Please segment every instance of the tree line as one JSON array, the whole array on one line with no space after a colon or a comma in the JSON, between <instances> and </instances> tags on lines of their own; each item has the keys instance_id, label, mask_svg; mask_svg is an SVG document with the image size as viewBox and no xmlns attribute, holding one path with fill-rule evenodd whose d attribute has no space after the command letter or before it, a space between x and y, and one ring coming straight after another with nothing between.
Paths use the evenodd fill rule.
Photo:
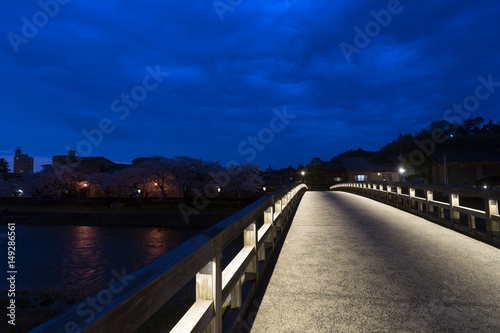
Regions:
<instances>
[{"instance_id":1,"label":"tree line","mask_svg":"<svg viewBox=\"0 0 500 333\"><path fill-rule=\"evenodd\" d=\"M175 156L171 158L160 156L154 156L140 163L111 172L101 172L88 175L81 172L79 167L56 165L32 174L24 174L20 177L14 177L7 181L0 177L0 196L25 195L43 198L75 197L91 189L101 197L140 195L150 197L167 198L175 193L184 198L193 198L196 193L210 191L240 197L244 192L258 194L262 189L263 182L259 167L250 164L222 166L219 162L208 161L186 156Z\"/></svg>"}]
</instances>

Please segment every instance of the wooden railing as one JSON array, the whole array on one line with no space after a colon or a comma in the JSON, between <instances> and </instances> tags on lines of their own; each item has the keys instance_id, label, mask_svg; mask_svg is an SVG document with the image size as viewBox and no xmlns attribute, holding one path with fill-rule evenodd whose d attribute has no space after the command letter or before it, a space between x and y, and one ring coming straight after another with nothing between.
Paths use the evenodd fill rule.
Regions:
<instances>
[{"instance_id":1,"label":"wooden railing","mask_svg":"<svg viewBox=\"0 0 500 333\"><path fill-rule=\"evenodd\" d=\"M280 239L307 187L303 184L296 184L280 190L259 200L228 218L202 232L126 278L126 283L119 281L96 295L107 295L103 304L93 305L94 315L90 316L88 311L83 311L85 302L51 320L30 332L93 332L133 332L188 283L195 278L196 301L180 320L171 332L223 332L222 320L223 304L230 304L231 309L238 311L237 319L231 323L231 327L224 327L224 331L234 331L249 306L264 271L268 265L276 244ZM221 260L223 250L239 237L243 237L243 247L223 270ZM248 292L242 298L242 286L245 282L251 285ZM257 221L262 220L260 228Z\"/></svg>"},{"instance_id":2,"label":"wooden railing","mask_svg":"<svg viewBox=\"0 0 500 333\"><path fill-rule=\"evenodd\" d=\"M493 245L500 246L500 218L498 204L500 197L500 192L491 190L408 183L388 182L354 182L331 185L330 190L342 190L372 198L410 212L469 235Z\"/></svg>"}]
</instances>

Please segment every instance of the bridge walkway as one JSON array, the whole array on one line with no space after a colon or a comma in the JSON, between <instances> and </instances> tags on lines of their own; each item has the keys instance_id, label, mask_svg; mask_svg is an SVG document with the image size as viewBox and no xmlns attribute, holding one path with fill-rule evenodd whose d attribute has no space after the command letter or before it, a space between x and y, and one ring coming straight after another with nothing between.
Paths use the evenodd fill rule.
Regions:
<instances>
[{"instance_id":1,"label":"bridge walkway","mask_svg":"<svg viewBox=\"0 0 500 333\"><path fill-rule=\"evenodd\" d=\"M255 298L258 309L248 315L239 331L265 332L500 332L500 250L416 216L370 199L344 192L307 192L302 199L264 294Z\"/></svg>"}]
</instances>

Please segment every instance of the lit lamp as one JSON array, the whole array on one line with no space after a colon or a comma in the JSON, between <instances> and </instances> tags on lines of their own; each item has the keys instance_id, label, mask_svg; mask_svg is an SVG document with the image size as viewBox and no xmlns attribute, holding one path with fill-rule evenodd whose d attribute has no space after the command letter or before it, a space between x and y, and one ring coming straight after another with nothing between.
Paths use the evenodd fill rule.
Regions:
<instances>
[{"instance_id":1,"label":"lit lamp","mask_svg":"<svg viewBox=\"0 0 500 333\"><path fill-rule=\"evenodd\" d=\"M262 190L263 188L263 191L266 191L266 186L263 186Z\"/></svg>"},{"instance_id":2,"label":"lit lamp","mask_svg":"<svg viewBox=\"0 0 500 333\"><path fill-rule=\"evenodd\" d=\"M399 172L401 176L401 180L404 181L404 174L406 170L402 167L400 167L399 170Z\"/></svg>"},{"instance_id":3,"label":"lit lamp","mask_svg":"<svg viewBox=\"0 0 500 333\"><path fill-rule=\"evenodd\" d=\"M218 185L217 187L217 191L220 192L221 190L221 189Z\"/></svg>"},{"instance_id":4,"label":"lit lamp","mask_svg":"<svg viewBox=\"0 0 500 333\"><path fill-rule=\"evenodd\" d=\"M302 170L301 174L303 178L303 183L304 181L305 172L303 171Z\"/></svg>"}]
</instances>

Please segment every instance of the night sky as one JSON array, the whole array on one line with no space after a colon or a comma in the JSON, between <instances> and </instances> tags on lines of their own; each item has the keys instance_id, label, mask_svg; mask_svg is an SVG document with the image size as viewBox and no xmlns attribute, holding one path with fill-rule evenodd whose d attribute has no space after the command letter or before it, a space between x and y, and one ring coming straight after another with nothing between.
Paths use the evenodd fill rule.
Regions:
<instances>
[{"instance_id":1,"label":"night sky","mask_svg":"<svg viewBox=\"0 0 500 333\"><path fill-rule=\"evenodd\" d=\"M457 122L478 116L499 122L500 83L500 3L496 0L445 1L415 0L392 1L278 0L129 1L61 0L2 0L0 15L2 40L0 44L1 87L0 155L11 163L15 148L22 145L23 152L35 157L35 169L51 160L51 155L63 155L72 146L80 156L103 156L115 162L128 163L136 157L186 155L226 163L233 161L277 168L309 163L316 156L326 161L348 149L377 150L403 133L414 133L431 122L444 119ZM461 113L452 105L470 103Z\"/></svg>"}]
</instances>

